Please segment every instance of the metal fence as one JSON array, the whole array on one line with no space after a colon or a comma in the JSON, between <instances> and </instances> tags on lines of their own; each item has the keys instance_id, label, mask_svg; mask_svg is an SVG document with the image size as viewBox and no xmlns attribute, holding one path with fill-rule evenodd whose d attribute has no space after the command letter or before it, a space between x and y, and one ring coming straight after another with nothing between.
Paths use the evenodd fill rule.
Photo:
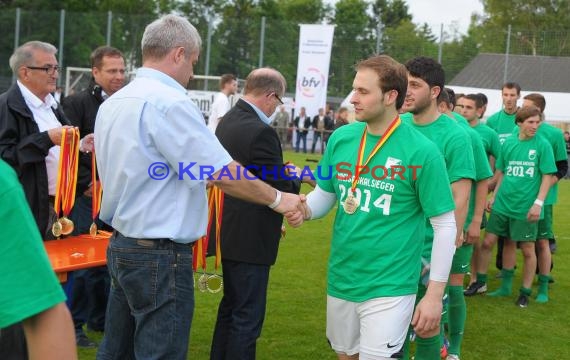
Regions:
<instances>
[{"instance_id":1,"label":"metal fence","mask_svg":"<svg viewBox=\"0 0 570 360\"><path fill-rule=\"evenodd\" d=\"M410 23L394 28L370 27L366 25L346 24L336 24L329 76L329 96L343 97L350 91L354 73L353 66L357 61L375 53L382 52L390 55L401 62L418 55L430 56L439 60L445 68L448 82L480 52L529 55L570 56L570 31L515 29L498 29L470 37L457 33L456 24L445 24L428 28L441 29L427 32ZM140 42L145 26L153 20L155 16L107 13L76 13L63 11L22 11L18 9L5 9L0 14L0 28L4 29L0 45L0 91L7 89L14 80L7 62L15 47L29 40L40 40L52 43L59 48L58 59L62 67L89 67L89 54L95 47L106 44L114 46L124 51L129 71L141 65ZM195 73L203 75L219 75L228 71L243 79L250 70L259 66L271 66L281 71L289 82L288 91L294 92L298 50L299 24L293 21L264 18L214 20L195 24L203 39L203 49ZM213 85L205 82L198 85L207 88ZM62 72L60 82L65 83L65 72Z\"/></svg>"}]
</instances>

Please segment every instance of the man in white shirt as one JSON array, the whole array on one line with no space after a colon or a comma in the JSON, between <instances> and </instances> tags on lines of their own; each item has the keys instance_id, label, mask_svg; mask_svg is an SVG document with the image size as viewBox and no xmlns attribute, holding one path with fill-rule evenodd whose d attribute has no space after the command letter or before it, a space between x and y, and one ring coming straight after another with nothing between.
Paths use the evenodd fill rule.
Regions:
<instances>
[{"instance_id":1,"label":"man in white shirt","mask_svg":"<svg viewBox=\"0 0 570 360\"><path fill-rule=\"evenodd\" d=\"M208 128L214 133L219 122L222 117L229 111L230 107L230 101L229 96L234 95L237 91L237 80L234 74L223 74L220 80L220 92L216 95L211 108L210 114L208 118Z\"/></svg>"}]
</instances>

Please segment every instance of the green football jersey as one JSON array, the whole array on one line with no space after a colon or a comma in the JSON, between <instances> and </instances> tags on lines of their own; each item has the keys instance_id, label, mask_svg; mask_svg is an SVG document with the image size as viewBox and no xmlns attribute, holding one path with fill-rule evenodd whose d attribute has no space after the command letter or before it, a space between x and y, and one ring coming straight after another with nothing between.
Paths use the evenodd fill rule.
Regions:
<instances>
[{"instance_id":1,"label":"green football jersey","mask_svg":"<svg viewBox=\"0 0 570 360\"><path fill-rule=\"evenodd\" d=\"M379 297L416 294L420 271L420 256L424 239L425 217L432 217L454 210L454 205L449 182L438 180L446 176L444 160L433 143L407 124L402 123L367 165L369 170L362 173L356 186L355 195L360 202L355 214L347 214L342 207L351 187L351 181L354 174L361 137L366 128L366 123L357 122L340 128L334 132L329 140L325 153L319 165L318 185L325 191L336 194L338 206L334 223L328 269L328 295L350 301L360 302ZM367 133L364 160L368 157L380 137Z\"/></svg>"},{"instance_id":2,"label":"green football jersey","mask_svg":"<svg viewBox=\"0 0 570 360\"><path fill-rule=\"evenodd\" d=\"M475 209L476 199L476 182L486 179L491 178L493 175L480 135L475 130L469 126L468 122L464 121L458 120L458 124L464 128L470 137L474 160L475 172L475 180L472 184L468 211L464 225L464 230L467 230L472 221Z\"/></svg>"},{"instance_id":3,"label":"green football jersey","mask_svg":"<svg viewBox=\"0 0 570 360\"><path fill-rule=\"evenodd\" d=\"M482 140L485 151L488 156L491 155L496 159L498 158L500 151L501 144L500 143L499 138L497 133L485 124L479 122L476 126L472 127L480 136Z\"/></svg>"},{"instance_id":4,"label":"green football jersey","mask_svg":"<svg viewBox=\"0 0 570 360\"><path fill-rule=\"evenodd\" d=\"M498 112L490 116L487 120L486 125L495 131L498 135L501 146L508 137L512 134L513 126L515 126L515 120L516 112L512 114L506 113L503 109Z\"/></svg>"},{"instance_id":5,"label":"green football jersey","mask_svg":"<svg viewBox=\"0 0 570 360\"><path fill-rule=\"evenodd\" d=\"M37 314L65 301L65 296L50 263L34 218L30 210L20 183L13 169L0 159L0 216L0 273L4 274L0 278L0 329Z\"/></svg>"},{"instance_id":6,"label":"green football jersey","mask_svg":"<svg viewBox=\"0 0 570 360\"><path fill-rule=\"evenodd\" d=\"M543 138L538 136L525 140L521 140L516 136L510 136L501 147L501 152L496 164L497 169L504 173L498 192L495 196L495 201L492 210L515 219L525 220L530 209L539 192L543 174L552 174L556 172L556 168L552 148Z\"/></svg>"},{"instance_id":7,"label":"green football jersey","mask_svg":"<svg viewBox=\"0 0 570 360\"><path fill-rule=\"evenodd\" d=\"M542 121L535 135L545 139L552 147L555 161L567 161L566 144L563 133L560 129ZM549 191L547 196L544 201L544 205L552 205L557 202L558 194L558 183L555 183ZM512 134L518 136L519 132L519 128L517 125Z\"/></svg>"},{"instance_id":8,"label":"green football jersey","mask_svg":"<svg viewBox=\"0 0 570 360\"><path fill-rule=\"evenodd\" d=\"M442 113L435 121L425 125L418 125L413 122L413 116L410 112L401 115L403 121L409 124L422 133L436 145L443 156L445 160L447 176L447 180L450 184L461 179L468 179L475 180L475 169L473 151L471 145L471 141L466 131L453 119ZM430 259L433 239L433 230L429 221L426 221L426 238L422 255L425 259ZM440 182L445 178L439 177Z\"/></svg>"}]
</instances>

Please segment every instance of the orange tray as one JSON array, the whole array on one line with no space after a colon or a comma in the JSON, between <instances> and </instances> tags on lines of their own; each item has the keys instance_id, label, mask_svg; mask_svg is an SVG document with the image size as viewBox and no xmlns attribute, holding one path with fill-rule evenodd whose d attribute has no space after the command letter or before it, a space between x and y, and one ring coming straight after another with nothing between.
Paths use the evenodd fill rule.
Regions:
<instances>
[{"instance_id":1,"label":"orange tray","mask_svg":"<svg viewBox=\"0 0 570 360\"><path fill-rule=\"evenodd\" d=\"M44 241L44 245L51 264L60 282L67 282L67 273L76 270L94 267L101 266L106 264L106 251L111 233L100 231L98 235L94 237L87 234L86 235L72 236L56 240Z\"/></svg>"}]
</instances>

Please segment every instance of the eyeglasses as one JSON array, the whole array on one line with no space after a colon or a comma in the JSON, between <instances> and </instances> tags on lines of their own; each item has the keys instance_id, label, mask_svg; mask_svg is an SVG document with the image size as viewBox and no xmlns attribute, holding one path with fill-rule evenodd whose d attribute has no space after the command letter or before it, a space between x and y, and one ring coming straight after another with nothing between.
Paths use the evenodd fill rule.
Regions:
<instances>
[{"instance_id":1,"label":"eyeglasses","mask_svg":"<svg viewBox=\"0 0 570 360\"><path fill-rule=\"evenodd\" d=\"M57 65L47 65L43 67L25 66L29 69L34 70L41 70L45 71L46 74L51 75L53 75L57 70L59 73L60 67Z\"/></svg>"},{"instance_id":2,"label":"eyeglasses","mask_svg":"<svg viewBox=\"0 0 570 360\"><path fill-rule=\"evenodd\" d=\"M273 93L273 94L280 104L283 105L284 103L280 97L275 93Z\"/></svg>"}]
</instances>

